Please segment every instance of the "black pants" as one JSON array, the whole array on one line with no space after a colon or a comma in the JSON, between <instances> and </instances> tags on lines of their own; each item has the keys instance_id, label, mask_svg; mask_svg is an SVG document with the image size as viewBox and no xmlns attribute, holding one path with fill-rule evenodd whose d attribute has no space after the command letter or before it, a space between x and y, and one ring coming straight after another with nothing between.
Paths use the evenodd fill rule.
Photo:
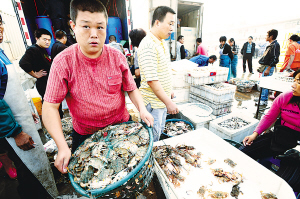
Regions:
<instances>
[{"instance_id":1,"label":"black pants","mask_svg":"<svg viewBox=\"0 0 300 199\"><path fill-rule=\"evenodd\" d=\"M270 132L258 137L257 139L253 141L252 145L248 146L242 146L241 145L240 150L255 160L279 155L284 154L285 151L279 152L272 151L270 148L272 136L272 132L270 130ZM287 182L294 190L295 191L299 192L300 190L300 164L296 165L285 164L285 163L281 161L281 164L279 169L276 173L276 174Z\"/></svg>"},{"instance_id":2,"label":"black pants","mask_svg":"<svg viewBox=\"0 0 300 199\"><path fill-rule=\"evenodd\" d=\"M14 162L17 172L17 177L19 184L18 188L17 189L19 195L21 199L46 199L51 198L51 197L41 184L34 175L30 172L26 166L21 160L10 145L5 138L1 138L3 139L0 139L0 153L4 153L6 152L9 158Z\"/></svg>"},{"instance_id":3,"label":"black pants","mask_svg":"<svg viewBox=\"0 0 300 199\"><path fill-rule=\"evenodd\" d=\"M246 60L248 63L249 72L251 73L253 72L252 67L252 54L250 53L246 53L243 57L243 72L246 72Z\"/></svg>"}]
</instances>

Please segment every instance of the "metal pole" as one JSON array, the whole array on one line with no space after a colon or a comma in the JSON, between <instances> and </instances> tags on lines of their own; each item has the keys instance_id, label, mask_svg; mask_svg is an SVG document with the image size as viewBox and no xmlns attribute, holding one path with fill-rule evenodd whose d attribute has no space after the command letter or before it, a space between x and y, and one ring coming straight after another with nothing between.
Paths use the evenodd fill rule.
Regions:
<instances>
[{"instance_id":1,"label":"metal pole","mask_svg":"<svg viewBox=\"0 0 300 199\"><path fill-rule=\"evenodd\" d=\"M28 46L27 43L25 36L25 35L22 25L21 21L17 8L18 7L16 2L14 1L16 0L11 0L13 5L13 6L17 19L21 33L24 44L26 49L27 49Z\"/></svg>"}]
</instances>

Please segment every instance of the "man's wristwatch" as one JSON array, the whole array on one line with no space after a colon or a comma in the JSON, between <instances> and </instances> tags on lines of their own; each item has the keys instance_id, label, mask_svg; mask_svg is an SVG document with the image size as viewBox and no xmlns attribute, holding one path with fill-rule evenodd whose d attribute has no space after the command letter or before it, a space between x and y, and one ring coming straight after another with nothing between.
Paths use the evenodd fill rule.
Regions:
<instances>
[{"instance_id":1,"label":"man's wristwatch","mask_svg":"<svg viewBox=\"0 0 300 199\"><path fill-rule=\"evenodd\" d=\"M285 70L288 72L290 73L295 71L291 69L290 69Z\"/></svg>"}]
</instances>

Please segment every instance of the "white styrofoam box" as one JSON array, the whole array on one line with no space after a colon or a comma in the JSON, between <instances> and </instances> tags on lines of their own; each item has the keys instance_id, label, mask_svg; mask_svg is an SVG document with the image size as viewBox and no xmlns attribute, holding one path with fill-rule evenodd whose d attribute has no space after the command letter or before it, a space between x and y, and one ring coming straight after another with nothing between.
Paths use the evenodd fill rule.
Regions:
<instances>
[{"instance_id":1,"label":"white styrofoam box","mask_svg":"<svg viewBox=\"0 0 300 199\"><path fill-rule=\"evenodd\" d=\"M181 119L191 122L195 128L195 129L204 128L209 128L209 122L214 119L216 119L216 117L208 112L208 115L206 116L202 116L197 114L198 111L197 110L201 111L200 108L201 107L197 107L197 103L193 104L194 103L186 103L188 104L178 105L179 113L180 120ZM196 113L195 111L188 111L188 106L189 106L196 110ZM203 111L205 111L204 109Z\"/></svg>"},{"instance_id":2,"label":"white styrofoam box","mask_svg":"<svg viewBox=\"0 0 300 199\"><path fill-rule=\"evenodd\" d=\"M189 72L198 67L198 64L197 64L185 59L183 59L183 60L171 62L172 76L172 83L173 89L184 88L189 86L189 84L185 80L187 72Z\"/></svg>"},{"instance_id":3,"label":"white styrofoam box","mask_svg":"<svg viewBox=\"0 0 300 199\"><path fill-rule=\"evenodd\" d=\"M189 85L185 80L186 76L185 74L187 73L181 72L176 72L172 71L172 85L173 89L183 88L185 87L189 87Z\"/></svg>"},{"instance_id":4,"label":"white styrofoam box","mask_svg":"<svg viewBox=\"0 0 300 199\"><path fill-rule=\"evenodd\" d=\"M214 102L218 103L222 103L226 101L230 101L233 100L236 89L236 86L234 85L223 83L218 83L224 87L225 88L220 89L207 85L203 85L198 87L201 91L200 90L200 96ZM199 93L196 92L196 94L199 94Z\"/></svg>"},{"instance_id":5,"label":"white styrofoam box","mask_svg":"<svg viewBox=\"0 0 300 199\"><path fill-rule=\"evenodd\" d=\"M171 100L176 103L183 102L187 102L189 99L190 87L185 87L187 88L173 89L174 94L174 98Z\"/></svg>"},{"instance_id":6,"label":"white styrofoam box","mask_svg":"<svg viewBox=\"0 0 300 199\"><path fill-rule=\"evenodd\" d=\"M191 199L200 198L197 193L197 192L201 186L210 184L210 186L206 187L214 191L220 191L230 193L232 189L232 183L220 183L211 172L211 168L221 168L229 172L234 171L243 175L243 182L239 185L244 194L239 194L239 198L248 199L256 199L261 198L261 190L264 193L274 193L278 199L296 199L293 189L281 178L271 171L264 167L255 160L245 154L210 131L204 128L159 141L154 143L154 147L157 146L169 145L173 147L182 144L195 147L195 152L200 152L204 155L201 156L201 168L196 168L191 166L181 170L180 175L185 176L185 181L180 183L180 187L175 187L162 170L158 164L154 164L154 170L159 180L167 199L184 199L182 198ZM227 157L237 164L234 169L224 162ZM217 159L213 165L209 165L205 162L212 158ZM206 192L205 198L212 198L207 196L210 193ZM183 160L183 164L185 167L185 163ZM228 198L234 198L229 196Z\"/></svg>"},{"instance_id":7,"label":"white styrofoam box","mask_svg":"<svg viewBox=\"0 0 300 199\"><path fill-rule=\"evenodd\" d=\"M218 116L224 114L230 113L233 105L233 100L229 101L227 101L224 103L214 103L209 100L205 98L203 98L198 95L191 93L190 94L190 98L191 102L197 103L198 102L202 103L212 108L213 112L212 113L213 115Z\"/></svg>"},{"instance_id":8,"label":"white styrofoam box","mask_svg":"<svg viewBox=\"0 0 300 199\"><path fill-rule=\"evenodd\" d=\"M211 131L217 135L224 139L224 138L236 141L237 142L242 142L245 137L251 134L252 134L259 122L260 121L256 119L248 116L246 114L240 113L232 113L227 115L216 119L210 122L209 129ZM237 117L245 121L249 122L249 124L239 129L231 130L227 128L219 126L218 124L228 119L230 119L233 117Z\"/></svg>"}]
</instances>

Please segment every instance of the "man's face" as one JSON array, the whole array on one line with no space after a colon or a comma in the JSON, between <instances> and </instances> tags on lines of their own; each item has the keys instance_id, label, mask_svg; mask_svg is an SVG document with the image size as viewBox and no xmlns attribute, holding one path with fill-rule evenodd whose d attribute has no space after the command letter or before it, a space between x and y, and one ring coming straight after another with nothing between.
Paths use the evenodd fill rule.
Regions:
<instances>
[{"instance_id":1,"label":"man's face","mask_svg":"<svg viewBox=\"0 0 300 199\"><path fill-rule=\"evenodd\" d=\"M223 45L227 42L224 41L221 41L220 44Z\"/></svg>"},{"instance_id":2,"label":"man's face","mask_svg":"<svg viewBox=\"0 0 300 199\"><path fill-rule=\"evenodd\" d=\"M195 42L198 44L196 45L200 45L202 43L198 42Z\"/></svg>"},{"instance_id":3,"label":"man's face","mask_svg":"<svg viewBox=\"0 0 300 199\"><path fill-rule=\"evenodd\" d=\"M272 37L271 35L270 37L268 32L266 36L266 41L268 42L272 41Z\"/></svg>"},{"instance_id":4,"label":"man's face","mask_svg":"<svg viewBox=\"0 0 300 199\"><path fill-rule=\"evenodd\" d=\"M158 21L158 25L159 35L160 39L167 39L171 34L173 30L175 21L175 15L171 13L168 12L166 15L165 20L164 18L163 22Z\"/></svg>"},{"instance_id":5,"label":"man's face","mask_svg":"<svg viewBox=\"0 0 300 199\"><path fill-rule=\"evenodd\" d=\"M178 41L181 43L182 45L184 42L184 37Z\"/></svg>"},{"instance_id":6,"label":"man's face","mask_svg":"<svg viewBox=\"0 0 300 199\"><path fill-rule=\"evenodd\" d=\"M51 36L49 35L42 34L40 38L36 38L37 42L36 40L37 45L38 45L43 48L49 48L49 47L51 43Z\"/></svg>"},{"instance_id":7,"label":"man's face","mask_svg":"<svg viewBox=\"0 0 300 199\"><path fill-rule=\"evenodd\" d=\"M250 36L248 39L249 44L250 43L252 43L252 39L253 40Z\"/></svg>"},{"instance_id":8,"label":"man's face","mask_svg":"<svg viewBox=\"0 0 300 199\"><path fill-rule=\"evenodd\" d=\"M3 36L4 32L3 34L4 28L4 26L2 21L0 21L0 43L4 42L3 41Z\"/></svg>"},{"instance_id":9,"label":"man's face","mask_svg":"<svg viewBox=\"0 0 300 199\"><path fill-rule=\"evenodd\" d=\"M212 64L217 60L215 60L211 58L207 61Z\"/></svg>"},{"instance_id":10,"label":"man's face","mask_svg":"<svg viewBox=\"0 0 300 199\"><path fill-rule=\"evenodd\" d=\"M76 25L72 20L70 23L73 30L75 34L76 38L81 50L84 55L90 58L96 58L100 56L102 52L102 48L103 48L106 37L106 24L107 26L106 20L107 20L104 13L96 12L92 13L88 11L78 11L78 14L76 20Z\"/></svg>"}]
</instances>

